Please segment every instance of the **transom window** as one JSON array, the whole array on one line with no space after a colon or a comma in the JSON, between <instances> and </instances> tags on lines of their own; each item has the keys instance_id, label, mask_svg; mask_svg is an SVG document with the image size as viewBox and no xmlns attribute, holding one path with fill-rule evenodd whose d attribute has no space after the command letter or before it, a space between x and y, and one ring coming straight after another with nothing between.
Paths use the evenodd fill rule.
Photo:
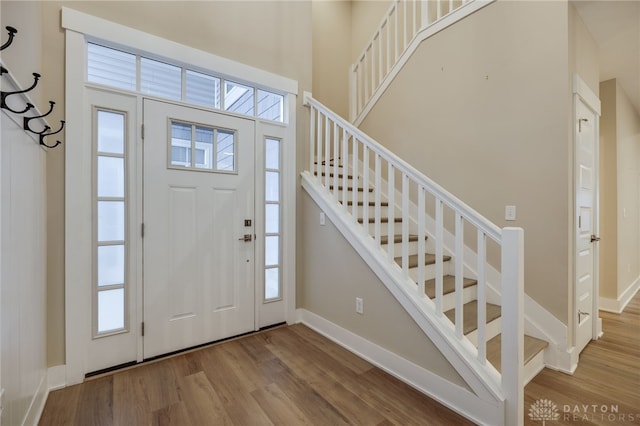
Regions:
<instances>
[{"instance_id":1,"label":"transom window","mask_svg":"<svg viewBox=\"0 0 640 426\"><path fill-rule=\"evenodd\" d=\"M156 60L93 43L87 43L87 81L130 91L135 91L163 98L177 100L271 121L284 122L284 96L279 94L225 79L224 77L203 73L174 64Z\"/></svg>"},{"instance_id":2,"label":"transom window","mask_svg":"<svg viewBox=\"0 0 640 426\"><path fill-rule=\"evenodd\" d=\"M231 130L171 120L170 161L169 167L173 168L177 167L220 172L236 172L236 132Z\"/></svg>"}]
</instances>

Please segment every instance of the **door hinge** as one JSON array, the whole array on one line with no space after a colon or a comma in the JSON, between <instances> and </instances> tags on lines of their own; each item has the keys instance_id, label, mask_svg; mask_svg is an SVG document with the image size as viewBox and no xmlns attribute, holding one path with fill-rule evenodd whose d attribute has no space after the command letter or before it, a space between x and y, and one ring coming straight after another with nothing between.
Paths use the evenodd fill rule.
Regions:
<instances>
[{"instance_id":1,"label":"door hinge","mask_svg":"<svg viewBox=\"0 0 640 426\"><path fill-rule=\"evenodd\" d=\"M143 336L144 338L145 332L145 324L143 321L141 324L141 336Z\"/></svg>"},{"instance_id":2,"label":"door hinge","mask_svg":"<svg viewBox=\"0 0 640 426\"><path fill-rule=\"evenodd\" d=\"M144 237L145 231L145 226L143 222L141 225L141 237Z\"/></svg>"},{"instance_id":3,"label":"door hinge","mask_svg":"<svg viewBox=\"0 0 640 426\"><path fill-rule=\"evenodd\" d=\"M141 137L143 141L144 139L144 134L145 136L144 128L144 124L142 124L141 127Z\"/></svg>"}]
</instances>

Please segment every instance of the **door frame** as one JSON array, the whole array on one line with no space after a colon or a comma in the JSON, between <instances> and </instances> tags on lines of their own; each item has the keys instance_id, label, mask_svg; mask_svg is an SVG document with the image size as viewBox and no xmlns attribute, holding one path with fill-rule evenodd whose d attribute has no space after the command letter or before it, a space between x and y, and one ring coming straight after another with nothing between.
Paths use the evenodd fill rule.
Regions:
<instances>
[{"instance_id":1,"label":"door frame","mask_svg":"<svg viewBox=\"0 0 640 426\"><path fill-rule=\"evenodd\" d=\"M568 326L572 333L571 346L577 346L577 329L578 325L577 316L577 259L575 255L578 230L578 222L579 210L576 196L579 183L578 144L578 129L576 125L579 118L577 108L579 101L586 105L599 118L601 114L601 104L598 97L578 74L573 74L572 122L573 152L573 200L572 243L571 241L573 263L572 267L573 277L570 294ZM599 291L599 244L593 244L593 267L592 310L593 314L592 321L592 340L598 339L602 334L602 321L599 315L598 305ZM599 236L599 123L597 119L595 123L594 158L594 199L593 214L594 234ZM580 353L575 353L576 360Z\"/></svg>"},{"instance_id":2,"label":"door frame","mask_svg":"<svg viewBox=\"0 0 640 426\"><path fill-rule=\"evenodd\" d=\"M91 246L92 238L92 189L92 148L86 137L90 132L91 120L87 120L86 88L91 87L138 98L136 116L141 117L142 93L120 90L86 82L86 41L101 41L114 46L128 47L131 52L142 52L158 57L171 58L176 62L238 79L266 89L276 90L284 95L284 124L268 123L284 128L286 142L283 146L282 159L282 187L284 208L282 214L283 235L282 258L289 260L283 264L282 277L283 294L287 303L283 305L285 322L293 324L296 320L295 304L296 296L295 270L296 152L296 112L298 85L297 81L237 62L90 15L62 7L62 26L66 31L65 85L66 117L79 117L79 120L69 120L66 127L65 173L65 311L66 385L81 383L87 372L87 352L84 347L91 324L86 324L87 317L91 319L90 294L93 260ZM136 216L142 223L142 137L137 128L134 155L130 160L134 168L130 175L136 181L135 194L130 194L130 202L137 204ZM134 306L137 322L142 322L142 237L136 226L131 226L130 238L140 248L136 250L135 282L130 283L136 296ZM143 338L137 338L137 362L142 361ZM262 120L253 116L257 128Z\"/></svg>"}]
</instances>

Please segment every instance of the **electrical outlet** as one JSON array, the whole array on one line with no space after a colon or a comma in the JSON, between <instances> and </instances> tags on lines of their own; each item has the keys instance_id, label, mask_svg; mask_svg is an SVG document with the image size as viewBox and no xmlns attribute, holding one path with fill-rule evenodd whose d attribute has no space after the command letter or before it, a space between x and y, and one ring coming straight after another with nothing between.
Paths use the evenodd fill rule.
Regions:
<instances>
[{"instance_id":1,"label":"electrical outlet","mask_svg":"<svg viewBox=\"0 0 640 426\"><path fill-rule=\"evenodd\" d=\"M320 215L320 225L322 226L326 225L326 216L324 212L321 212Z\"/></svg>"},{"instance_id":2,"label":"electrical outlet","mask_svg":"<svg viewBox=\"0 0 640 426\"><path fill-rule=\"evenodd\" d=\"M511 205L507 205L506 207L505 205L505 220L510 221L515 221L516 219L516 206Z\"/></svg>"},{"instance_id":3,"label":"electrical outlet","mask_svg":"<svg viewBox=\"0 0 640 426\"><path fill-rule=\"evenodd\" d=\"M363 299L359 297L356 297L356 313L361 314L363 314Z\"/></svg>"},{"instance_id":4,"label":"electrical outlet","mask_svg":"<svg viewBox=\"0 0 640 426\"><path fill-rule=\"evenodd\" d=\"M1 389L0 390L0 418L3 411L4 405L4 399L5 389L3 388Z\"/></svg>"}]
</instances>

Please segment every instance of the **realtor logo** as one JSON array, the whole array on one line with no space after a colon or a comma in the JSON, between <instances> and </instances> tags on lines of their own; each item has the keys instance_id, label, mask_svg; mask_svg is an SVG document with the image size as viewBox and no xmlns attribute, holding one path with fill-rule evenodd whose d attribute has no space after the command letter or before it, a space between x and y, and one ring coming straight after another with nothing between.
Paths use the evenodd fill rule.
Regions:
<instances>
[{"instance_id":1,"label":"realtor logo","mask_svg":"<svg viewBox=\"0 0 640 426\"><path fill-rule=\"evenodd\" d=\"M545 426L546 421L554 421L560 419L560 414L556 404L550 400L546 399L540 399L531 404L529 411L529 417L534 421L542 421L542 425Z\"/></svg>"}]
</instances>

